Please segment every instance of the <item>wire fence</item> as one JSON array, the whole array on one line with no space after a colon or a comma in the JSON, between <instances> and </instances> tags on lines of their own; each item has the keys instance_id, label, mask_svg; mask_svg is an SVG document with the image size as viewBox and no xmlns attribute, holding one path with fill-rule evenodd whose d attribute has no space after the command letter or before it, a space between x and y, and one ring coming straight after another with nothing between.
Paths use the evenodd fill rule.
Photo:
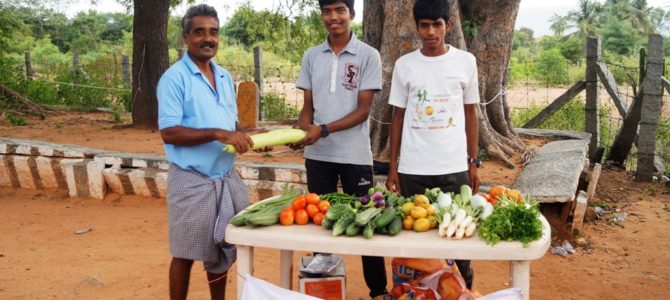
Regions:
<instances>
[{"instance_id":1,"label":"wire fence","mask_svg":"<svg viewBox=\"0 0 670 300\"><path fill-rule=\"evenodd\" d=\"M106 55L93 60L82 60L77 66L71 61L54 61L32 60L33 79L26 79L26 62L19 59L5 59L0 62L5 70L0 72L3 82L11 82L17 91L40 103L88 108L97 107L108 107L127 111L131 108L130 74L123 74L130 69L124 66L120 55ZM507 101L514 125L519 127L535 115L579 80L584 80L584 64L561 60L548 64L546 60L530 60L511 63L507 88L489 99L481 99L482 102L490 102L502 96ZM294 86L301 66L289 63L267 64L263 66L261 105L262 120L284 121L296 117L303 104L303 92ZM606 89L601 84L599 89L601 129L600 146L605 148L606 156L623 122ZM584 131L584 106L585 92L581 92L576 98L543 124L540 128L580 131ZM616 79L620 93L629 107L632 102L639 87L639 66L615 61L603 60ZM670 107L666 104L670 98L665 92L662 99L663 103L657 138L657 152L665 161L670 161ZM233 76L237 84L254 78L255 66L253 62L244 64L230 59L224 60L218 57L214 61L227 69ZM628 160L628 168L634 168L635 152L634 148ZM550 67L552 72L538 73L538 67Z\"/></svg>"}]
</instances>

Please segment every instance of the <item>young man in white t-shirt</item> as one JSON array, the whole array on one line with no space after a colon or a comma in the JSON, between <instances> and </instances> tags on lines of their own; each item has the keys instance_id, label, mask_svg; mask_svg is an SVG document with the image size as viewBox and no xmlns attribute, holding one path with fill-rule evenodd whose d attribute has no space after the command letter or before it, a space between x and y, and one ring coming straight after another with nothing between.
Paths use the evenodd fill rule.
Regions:
<instances>
[{"instance_id":1,"label":"young man in white t-shirt","mask_svg":"<svg viewBox=\"0 0 670 300\"><path fill-rule=\"evenodd\" d=\"M451 30L450 9L447 1L417 0L413 9L418 34L422 43L421 49L404 55L396 61L393 74L389 102L394 108L390 131L390 160L387 187L405 196L424 193L425 188L440 187L443 191L458 192L461 185L468 184L476 192L479 187L479 178L476 171L480 163L477 159L478 143L478 122L476 106L479 102L478 81L476 58L471 54L445 44L445 36ZM469 261L456 261L469 289L472 287L473 273Z\"/></svg>"}]
</instances>

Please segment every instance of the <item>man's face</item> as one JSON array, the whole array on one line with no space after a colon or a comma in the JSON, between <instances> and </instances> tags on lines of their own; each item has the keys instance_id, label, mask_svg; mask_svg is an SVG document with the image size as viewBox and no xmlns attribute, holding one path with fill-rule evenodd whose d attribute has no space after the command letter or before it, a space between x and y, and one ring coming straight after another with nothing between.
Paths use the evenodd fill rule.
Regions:
<instances>
[{"instance_id":1,"label":"man's face","mask_svg":"<svg viewBox=\"0 0 670 300\"><path fill-rule=\"evenodd\" d=\"M321 14L322 20L327 30L330 35L335 35L348 34L351 20L353 20L354 16L354 12L349 10L345 4L341 2L337 2L335 3L323 6L321 10Z\"/></svg>"},{"instance_id":2,"label":"man's face","mask_svg":"<svg viewBox=\"0 0 670 300\"><path fill-rule=\"evenodd\" d=\"M208 61L217 53L219 40L218 36L219 32L219 24L215 18L210 16L196 16L191 19L190 31L184 34L184 42L188 47L188 51L194 60L203 61Z\"/></svg>"},{"instance_id":3,"label":"man's face","mask_svg":"<svg viewBox=\"0 0 670 300\"><path fill-rule=\"evenodd\" d=\"M436 50L441 49L444 45L445 38L446 34L451 28L451 23L446 21L442 18L438 18L437 20L425 19L419 19L417 26L417 30L422 42L422 47L429 50Z\"/></svg>"}]
</instances>

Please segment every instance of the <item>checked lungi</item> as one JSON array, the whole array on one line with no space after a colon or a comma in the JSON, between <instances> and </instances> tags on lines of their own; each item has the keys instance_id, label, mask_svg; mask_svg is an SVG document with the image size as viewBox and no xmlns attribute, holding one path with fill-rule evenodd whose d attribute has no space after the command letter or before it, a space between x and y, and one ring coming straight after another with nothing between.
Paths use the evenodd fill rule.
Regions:
<instances>
[{"instance_id":1,"label":"checked lungi","mask_svg":"<svg viewBox=\"0 0 670 300\"><path fill-rule=\"evenodd\" d=\"M211 273L220 274L225 273L232 265L236 258L236 247L225 242L225 230L231 218L249 205L247 189L235 170L231 170L225 177L218 179L213 179L196 171L183 169L172 163L168 172L167 191L169 230L169 243L172 256L185 259L202 261L206 270Z\"/></svg>"}]
</instances>

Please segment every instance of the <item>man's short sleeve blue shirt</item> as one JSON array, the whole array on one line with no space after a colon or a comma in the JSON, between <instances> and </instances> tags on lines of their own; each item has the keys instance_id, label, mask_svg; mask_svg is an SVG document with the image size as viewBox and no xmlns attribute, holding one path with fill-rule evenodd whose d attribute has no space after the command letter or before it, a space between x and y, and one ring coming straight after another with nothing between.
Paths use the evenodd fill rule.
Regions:
<instances>
[{"instance_id":1,"label":"man's short sleeve blue shirt","mask_svg":"<svg viewBox=\"0 0 670 300\"><path fill-rule=\"evenodd\" d=\"M213 128L234 131L237 118L237 110L234 83L229 72L210 61L211 66L214 71L215 89L187 54L181 60L170 67L162 76L157 87L158 109L159 107L158 125L161 130L169 127L180 126L198 129ZM169 161L184 169L188 169L197 171L212 178L220 178L226 175L233 166L235 156L221 150L225 145L217 141L189 146L181 146L169 144L164 145L166 155Z\"/></svg>"}]
</instances>

